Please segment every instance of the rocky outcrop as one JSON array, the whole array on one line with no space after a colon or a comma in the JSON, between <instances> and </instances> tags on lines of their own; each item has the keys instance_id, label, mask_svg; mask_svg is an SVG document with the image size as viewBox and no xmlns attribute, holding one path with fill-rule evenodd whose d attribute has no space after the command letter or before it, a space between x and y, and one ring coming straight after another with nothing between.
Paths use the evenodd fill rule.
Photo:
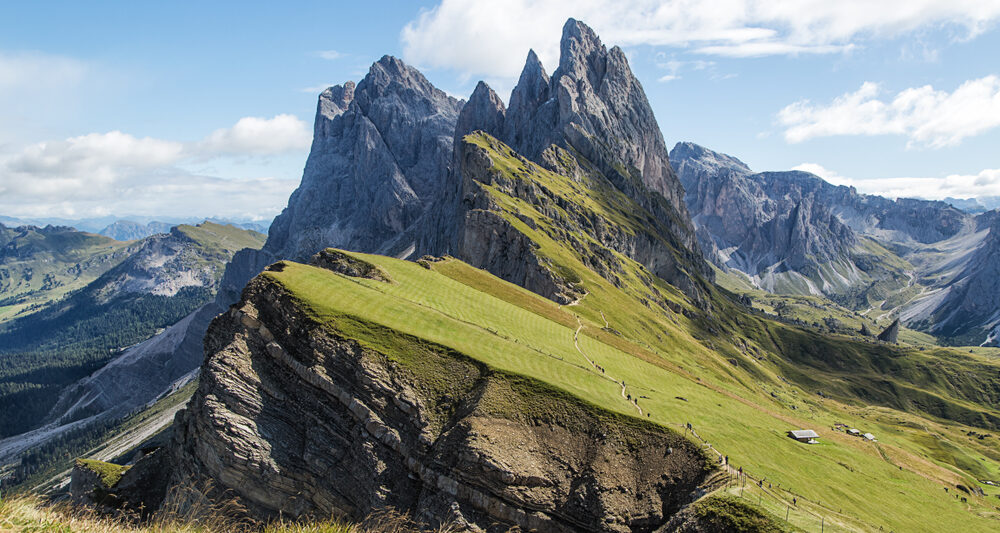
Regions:
<instances>
[{"instance_id":1,"label":"rocky outcrop","mask_svg":"<svg viewBox=\"0 0 1000 533\"><path fill-rule=\"evenodd\" d=\"M372 65L367 76L356 86L352 83L329 88L320 95L316 117L313 143L300 186L291 196L288 206L273 222L264 251L276 257L303 261L325 247L394 254L406 251L415 242L397 242L396 237L407 232L423 218L444 186L452 158L453 134L462 103L433 86L420 72L392 56L386 56Z\"/></svg>"},{"instance_id":2,"label":"rocky outcrop","mask_svg":"<svg viewBox=\"0 0 1000 533\"><path fill-rule=\"evenodd\" d=\"M226 273L216 301L224 307L238 300L243 285L270 263L280 259L305 261L320 250L330 247L390 255L415 256L447 253L454 240L455 193L448 193L456 123L463 104L432 85L420 72L395 57L385 56L373 64L361 83L348 82L326 89L318 98L313 141L300 186L292 195L287 206L272 224L263 250L237 253Z\"/></svg>"},{"instance_id":3,"label":"rocky outcrop","mask_svg":"<svg viewBox=\"0 0 1000 533\"><path fill-rule=\"evenodd\" d=\"M691 143L678 143L670 153L686 192L686 200L696 224L707 226L713 235L721 237L728 243L736 242L740 228L764 218L768 219L805 199L811 200L814 205L822 205L856 233L890 241L917 243L932 243L954 236L967 227L972 217L944 202L902 198L893 200L878 196L861 194L852 187L833 185L810 173L798 171L755 173L740 160ZM734 220L715 220L723 212L730 214Z\"/></svg>"},{"instance_id":4,"label":"rocky outcrop","mask_svg":"<svg viewBox=\"0 0 1000 533\"><path fill-rule=\"evenodd\" d=\"M880 341L890 343L897 343L900 329L900 323L899 319L896 319L876 337Z\"/></svg>"},{"instance_id":5,"label":"rocky outcrop","mask_svg":"<svg viewBox=\"0 0 1000 533\"><path fill-rule=\"evenodd\" d=\"M521 157L562 175L592 174L636 203L635 212L645 210L652 220L646 233L621 232L618 239L604 240L611 235L598 236L598 242L637 261L682 290L698 304L705 302L698 278L712 279L712 272L700 254L692 226L682 199L682 188L671 167L662 136L640 83L634 76L622 51L617 47L607 50L591 28L571 18L563 28L560 63L550 79L534 52L530 52L507 110L490 88L481 82L460 115L456 132L456 165L462 176L464 217L459 223L473 226L460 228L455 256L511 281L528 280L544 294L562 303L568 296L566 282L550 282L530 273L548 270L536 260L523 236L513 234L491 206L483 204L474 182L496 183L495 177L484 177L488 172L470 163L489 159L461 153L460 138L477 129L506 144ZM566 208L566 199L554 199L550 194L514 195L544 211L552 209L538 201L557 201L560 208ZM576 231L594 227L593 216L586 216L586 224L566 224L564 235L549 235L564 243ZM507 259L527 258L527 265L513 265ZM596 270L604 276L608 270L595 258ZM599 226L613 233L614 223ZM596 189L590 193L597 196L610 194ZM496 253L510 248L508 255ZM598 252L587 256L597 258Z\"/></svg>"},{"instance_id":6,"label":"rocky outcrop","mask_svg":"<svg viewBox=\"0 0 1000 533\"><path fill-rule=\"evenodd\" d=\"M640 83L631 71L624 53L617 47L607 49L590 27L571 18L563 28L559 66L549 79L534 53L530 52L518 83L511 96L501 135L485 129L524 156L545 166L543 155L553 144L583 157L620 190L650 212L667 228L683 249L693 251L692 256L685 259L687 266L699 275L710 278L710 271L701 259L694 233L683 197L683 188L672 168L661 131Z\"/></svg>"},{"instance_id":7,"label":"rocky outcrop","mask_svg":"<svg viewBox=\"0 0 1000 533\"><path fill-rule=\"evenodd\" d=\"M312 257L310 264L322 268L351 277L362 278L385 282L390 281L388 275L376 266L370 263L356 259L345 253L339 250L333 249L326 249L319 252Z\"/></svg>"},{"instance_id":8,"label":"rocky outcrop","mask_svg":"<svg viewBox=\"0 0 1000 533\"><path fill-rule=\"evenodd\" d=\"M552 144L577 151L613 179L618 177L619 188L637 200L645 200L641 187L660 193L676 213L686 213L682 188L671 166L661 131L639 81L632 73L624 53L619 47L606 48L591 28L577 20L569 19L564 27L560 47L560 63L549 79L536 55L530 52L517 86L512 93L503 135L499 138L530 159L537 161L543 152ZM693 234L693 228L677 227L678 231Z\"/></svg>"},{"instance_id":9,"label":"rocky outcrop","mask_svg":"<svg viewBox=\"0 0 1000 533\"><path fill-rule=\"evenodd\" d=\"M1000 331L1000 210L995 210L979 216L977 222L989 229L986 237L980 244L962 270L944 290L930 319L925 319L924 324L933 332L964 344L972 343L990 345L1000 344L996 331Z\"/></svg>"},{"instance_id":10,"label":"rocky outcrop","mask_svg":"<svg viewBox=\"0 0 1000 533\"><path fill-rule=\"evenodd\" d=\"M418 363L374 350L311 320L279 284L262 275L248 286L242 302L214 321L206 338L206 357L198 392L175 425L175 438L169 450L173 484L197 484L211 479L217 494L237 498L256 515L362 517L373 510L391 506L430 524L456 523L479 530L496 525L541 531L653 531L695 496L712 468L700 448L674 432L639 420L606 413L526 378L505 375L443 347L400 336L401 349L419 352Z\"/></svg>"},{"instance_id":11,"label":"rocky outcrop","mask_svg":"<svg viewBox=\"0 0 1000 533\"><path fill-rule=\"evenodd\" d=\"M152 221L146 224L141 224L133 221L125 220L117 220L100 231L99 234L121 241L134 240L142 239L160 233L165 233L169 232L173 224L156 221Z\"/></svg>"},{"instance_id":12,"label":"rocky outcrop","mask_svg":"<svg viewBox=\"0 0 1000 533\"><path fill-rule=\"evenodd\" d=\"M460 159L459 168L465 179L463 190L463 204L464 212L457 245L457 255L465 261L484 269L501 278L526 288L561 304L568 304L580 296L571 283L554 272L547 260L537 252L538 245L501 215L501 209L490 195L483 190L482 185L498 187L508 193L516 196L514 184L494 169L494 163L486 149L464 141L459 148ZM526 192L521 196L536 200L539 196ZM533 224L529 219L526 223Z\"/></svg>"}]
</instances>

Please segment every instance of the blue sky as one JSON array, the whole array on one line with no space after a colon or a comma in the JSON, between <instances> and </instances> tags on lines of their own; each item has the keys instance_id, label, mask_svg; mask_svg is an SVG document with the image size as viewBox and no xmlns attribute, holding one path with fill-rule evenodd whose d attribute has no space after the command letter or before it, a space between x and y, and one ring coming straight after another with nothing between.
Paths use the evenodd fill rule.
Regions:
<instances>
[{"instance_id":1,"label":"blue sky","mask_svg":"<svg viewBox=\"0 0 1000 533\"><path fill-rule=\"evenodd\" d=\"M421 68L432 82L457 97L468 96L478 79L485 79L506 98L529 48L535 48L550 73L555 68L561 25L569 15L591 24L607 44L623 46L650 99L668 145L686 139L737 156L757 170L807 169L867 192L924 197L1000 195L1000 1L926 0L760 2L755 0L598 2L592 0L483 2L446 0L439 2L380 2L377 7L334 2L6 3L0 9L0 215L80 217L103 215L215 216L268 219L278 213L299 180L309 145L316 94L329 84L362 79L370 64L384 54L396 55Z\"/></svg>"}]
</instances>

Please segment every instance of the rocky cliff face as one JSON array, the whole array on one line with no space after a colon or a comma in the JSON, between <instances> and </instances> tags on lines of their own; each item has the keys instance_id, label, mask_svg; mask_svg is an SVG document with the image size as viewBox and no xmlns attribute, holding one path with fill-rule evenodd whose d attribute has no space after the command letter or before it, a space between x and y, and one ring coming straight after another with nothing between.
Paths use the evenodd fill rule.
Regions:
<instances>
[{"instance_id":1,"label":"rocky cliff face","mask_svg":"<svg viewBox=\"0 0 1000 533\"><path fill-rule=\"evenodd\" d=\"M852 294L864 293L867 287L888 283L878 291L894 293L908 291L906 298L881 311L899 315L908 325L964 343L981 343L1000 319L1000 289L995 285L996 228L997 212L987 212L975 217L943 202L899 198L895 200L857 193L853 188L830 184L813 175L798 171L755 173L740 160L690 143L678 143L670 153L687 192L686 201L699 230L699 238L715 263L754 275L762 288L778 292L790 290L770 283L775 277L763 273L785 271L812 277L826 264L841 265L837 272L847 283L830 283L829 296L845 289ZM882 250L883 257L858 249L857 244L867 236L893 250ZM867 309L870 303L863 298L860 305ZM802 287L792 287L791 292L802 292Z\"/></svg>"},{"instance_id":2,"label":"rocky cliff face","mask_svg":"<svg viewBox=\"0 0 1000 533\"><path fill-rule=\"evenodd\" d=\"M169 451L174 484L212 480L220 493L236 497L257 515L325 516L336 514L355 518L390 505L432 525L453 522L479 531L498 526L544 531L653 531L690 500L711 469L697 445L673 433L633 419L611 417L561 394L550 395L544 387L517 385L526 378L512 378L443 348L420 343L420 371L392 362L392 358L312 321L278 283L261 276L249 285L240 304L214 320L206 338L206 358L198 392L175 425L175 439ZM445 385L433 376L450 376Z\"/></svg>"},{"instance_id":3,"label":"rocky cliff face","mask_svg":"<svg viewBox=\"0 0 1000 533\"><path fill-rule=\"evenodd\" d=\"M146 224L141 224L133 221L125 220L117 220L100 231L99 234L121 241L134 240L142 239L160 233L168 233L173 225L166 222L152 221Z\"/></svg>"},{"instance_id":4,"label":"rocky cliff face","mask_svg":"<svg viewBox=\"0 0 1000 533\"><path fill-rule=\"evenodd\" d=\"M971 217L946 203L904 198L892 200L877 196L860 194L852 187L832 185L814 175L799 171L755 173L735 157L718 153L692 143L678 143L670 153L687 193L686 201L696 222L709 227L711 233L732 242L739 234L739 228L762 218L770 218L779 209L794 205L807 197L815 205L822 205L856 233L896 242L933 243L954 236L968 227ZM732 213L737 221L712 220L722 212Z\"/></svg>"},{"instance_id":5,"label":"rocky cliff face","mask_svg":"<svg viewBox=\"0 0 1000 533\"><path fill-rule=\"evenodd\" d=\"M293 194L285 211L275 220L263 251L239 253L228 269L217 301L224 306L235 301L243 284L266 265L280 258L303 260L326 246L407 257L450 254L562 302L570 296L563 282L543 278L523 236L503 226L482 204L472 207L475 177L464 176L462 137L477 130L489 133L532 161L552 170L565 171L560 162L544 156L553 146L563 149L649 212L669 250L649 251L635 258L700 300L697 278L711 279L712 273L700 254L679 181L672 169L660 130L641 86L620 49L607 49L588 26L571 19L563 29L560 64L550 79L532 51L511 97L509 110L485 83L479 83L467 104L452 99L431 85L418 71L388 56L375 63L362 83L332 87L321 95L317 113L314 142L300 188ZM629 255L630 247L616 250Z\"/></svg>"},{"instance_id":6,"label":"rocky cliff face","mask_svg":"<svg viewBox=\"0 0 1000 533\"><path fill-rule=\"evenodd\" d=\"M549 78L534 53L530 52L518 83L511 96L503 133L490 132L530 159L535 160L552 144L576 150L617 183L623 191L637 199L644 199L642 187L660 193L676 213L685 213L682 188L671 166L663 137L641 85L632 73L622 49L615 47L607 49L592 29L581 22L571 19L563 27L559 66ZM677 227L690 235L692 228Z\"/></svg>"},{"instance_id":7,"label":"rocky cliff face","mask_svg":"<svg viewBox=\"0 0 1000 533\"><path fill-rule=\"evenodd\" d=\"M800 274L809 281L808 292L836 292L860 279L828 280L819 274L826 264L834 264L847 273L862 271L854 263L853 252L859 237L813 194L804 194L800 189L788 190L793 180L754 174L741 160L689 143L679 143L671 152L687 194L685 199L698 227L703 249L715 251L711 259L721 266L737 269L759 279L762 286L770 290L783 290L774 284L774 277L790 272Z\"/></svg>"},{"instance_id":8,"label":"rocky cliff face","mask_svg":"<svg viewBox=\"0 0 1000 533\"><path fill-rule=\"evenodd\" d=\"M447 252L454 233L446 227L435 227L442 222L442 202L453 157L453 135L462 103L433 86L420 72L396 58L387 55L372 65L367 76L357 86L353 81L326 89L319 97L315 121L313 142L300 186L291 196L287 207L272 223L267 242L261 252L249 251L237 254L225 275L218 300L223 307L235 302L244 284L265 266L278 259L304 260L323 248L331 247L404 256Z\"/></svg>"},{"instance_id":9,"label":"rocky cliff face","mask_svg":"<svg viewBox=\"0 0 1000 533\"><path fill-rule=\"evenodd\" d=\"M951 339L988 345L1000 345L1000 209L980 215L981 223L988 224L988 234L972 255L969 261L951 284L945 290L930 320L925 319L928 329Z\"/></svg>"},{"instance_id":10,"label":"rocky cliff face","mask_svg":"<svg viewBox=\"0 0 1000 533\"><path fill-rule=\"evenodd\" d=\"M587 232L610 250L624 254L686 292L695 301L702 300L697 278L711 279L712 273L702 258L683 199L681 184L671 167L662 136L640 83L632 74L622 51L616 47L608 50L589 27L570 18L562 32L560 64L550 79L534 52L530 52L507 109L491 89L481 82L460 114L456 131L456 164L462 186L463 217L455 254L463 260L564 303L574 294L565 282L533 274L544 272L523 235L504 223L476 184L493 185L551 215L548 201L567 211L572 219L559 218L565 235L549 235L558 241L566 241L566 235ZM632 210L646 212L648 230L612 238L616 225L605 219L601 236L594 233L594 214L573 213L566 198L558 198L549 190L518 188L489 169L495 163L471 146L462 146L461 138L477 129L513 148L514 156L565 176L587 176L595 182L610 184L610 190L591 187L591 196L623 194L636 203Z\"/></svg>"}]
</instances>

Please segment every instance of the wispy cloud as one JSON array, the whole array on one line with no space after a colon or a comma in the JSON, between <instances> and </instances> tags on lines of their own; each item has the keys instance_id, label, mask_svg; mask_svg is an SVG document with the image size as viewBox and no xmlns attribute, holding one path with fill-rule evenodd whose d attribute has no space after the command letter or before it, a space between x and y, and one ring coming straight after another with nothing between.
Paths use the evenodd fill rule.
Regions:
<instances>
[{"instance_id":1,"label":"wispy cloud","mask_svg":"<svg viewBox=\"0 0 1000 533\"><path fill-rule=\"evenodd\" d=\"M331 83L329 84L323 84L314 86L306 87L299 89L299 92L307 93L312 94L318 94L330 87L337 84Z\"/></svg>"},{"instance_id":2,"label":"wispy cloud","mask_svg":"<svg viewBox=\"0 0 1000 533\"><path fill-rule=\"evenodd\" d=\"M883 0L875 3L867 0L801 0L793 2L765 2L757 0L621 0L613 2L597 0L514 0L507 2L477 2L473 0L443 0L436 7L424 11L401 31L405 59L415 64L452 69L468 74L490 77L516 77L525 52L532 47L546 65L555 65L558 58L558 30L569 16L588 22L609 44L680 47L701 54L731 57L842 53L873 39L896 37L927 28L950 28L961 38L968 39L977 36L1000 19L1000 1Z\"/></svg>"},{"instance_id":3,"label":"wispy cloud","mask_svg":"<svg viewBox=\"0 0 1000 533\"><path fill-rule=\"evenodd\" d=\"M0 52L0 93L18 90L28 90L32 91L64 88L72 86L80 82L86 75L91 68L87 63L73 58L32 52Z\"/></svg>"},{"instance_id":4,"label":"wispy cloud","mask_svg":"<svg viewBox=\"0 0 1000 533\"><path fill-rule=\"evenodd\" d=\"M140 138L118 131L90 134L30 145L14 153L0 154L0 212L14 216L81 216L104 212L140 213L146 208L151 213L232 216L274 215L281 209L298 180L261 177L242 179L222 179L187 171L184 165L238 158L257 158L265 167L269 157L307 150L312 136L306 123L291 115L282 114L272 118L244 117L228 128L220 128L198 141L184 142L146 137Z\"/></svg>"},{"instance_id":5,"label":"wispy cloud","mask_svg":"<svg viewBox=\"0 0 1000 533\"><path fill-rule=\"evenodd\" d=\"M312 132L305 122L290 114L280 114L270 119L258 117L243 117L232 127L215 130L195 146L195 150L211 157L222 155L251 155L255 156L270 155L304 149L310 145Z\"/></svg>"},{"instance_id":6,"label":"wispy cloud","mask_svg":"<svg viewBox=\"0 0 1000 533\"><path fill-rule=\"evenodd\" d=\"M345 54L335 50L324 50L315 52L315 55L323 59L328 60L336 60L345 57Z\"/></svg>"},{"instance_id":7,"label":"wispy cloud","mask_svg":"<svg viewBox=\"0 0 1000 533\"><path fill-rule=\"evenodd\" d=\"M804 163L793 168L795 169L810 172L836 185L854 186L859 192L894 198L905 197L938 200L949 198L978 198L1000 196L1000 169L986 169L974 174L954 174L943 177L899 177L868 179L849 178L815 163Z\"/></svg>"},{"instance_id":8,"label":"wispy cloud","mask_svg":"<svg viewBox=\"0 0 1000 533\"><path fill-rule=\"evenodd\" d=\"M934 148L957 145L965 138L981 134L1000 125L1000 77L993 75L967 81L951 92L936 90L930 85L902 90L889 100L880 98L883 91L877 83L865 82L859 90L839 96L828 104L814 104L807 100L796 102L780 110L777 115L778 123L785 127L784 135L787 142L796 143L818 137L856 135L902 135L908 137L908 147L927 146Z\"/></svg>"},{"instance_id":9,"label":"wispy cloud","mask_svg":"<svg viewBox=\"0 0 1000 533\"><path fill-rule=\"evenodd\" d=\"M679 60L672 57L668 58L666 54L659 52L656 57L656 63L658 67L668 72L658 79L659 82L667 82L680 79L682 70L695 71L703 71L710 70L714 71L715 61L697 60ZM716 73L712 74L713 79L721 79Z\"/></svg>"}]
</instances>

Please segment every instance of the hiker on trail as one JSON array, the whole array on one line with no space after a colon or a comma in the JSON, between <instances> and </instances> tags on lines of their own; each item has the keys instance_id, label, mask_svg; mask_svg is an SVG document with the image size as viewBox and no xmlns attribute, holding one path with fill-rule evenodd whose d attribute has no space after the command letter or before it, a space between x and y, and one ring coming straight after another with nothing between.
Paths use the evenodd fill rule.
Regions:
<instances>
[{"instance_id":1,"label":"hiker on trail","mask_svg":"<svg viewBox=\"0 0 1000 533\"><path fill-rule=\"evenodd\" d=\"M797 498L793 497L793 505L796 505L797 507Z\"/></svg>"},{"instance_id":2,"label":"hiker on trail","mask_svg":"<svg viewBox=\"0 0 1000 533\"><path fill-rule=\"evenodd\" d=\"M743 474L742 467L743 466L739 467L738 472L741 476Z\"/></svg>"}]
</instances>

